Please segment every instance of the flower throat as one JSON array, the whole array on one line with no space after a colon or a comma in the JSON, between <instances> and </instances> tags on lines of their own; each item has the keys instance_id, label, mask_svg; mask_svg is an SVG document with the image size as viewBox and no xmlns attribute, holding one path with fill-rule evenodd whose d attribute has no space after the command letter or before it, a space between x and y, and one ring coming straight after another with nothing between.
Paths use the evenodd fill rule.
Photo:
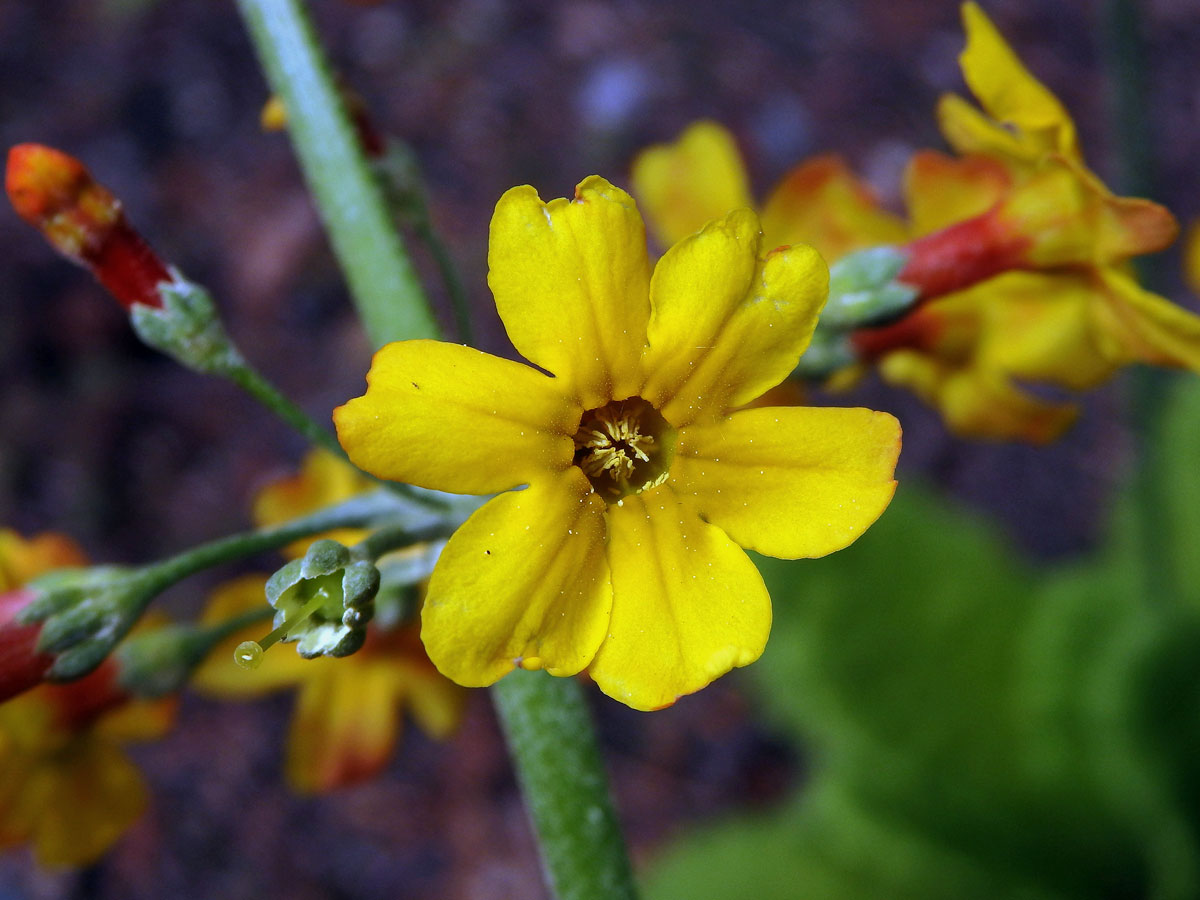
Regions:
<instances>
[{"instance_id":1,"label":"flower throat","mask_svg":"<svg viewBox=\"0 0 1200 900\"><path fill-rule=\"evenodd\" d=\"M660 484L665 480L674 451L676 432L651 404L639 397L631 397L585 412L573 440L575 445L574 461L588 478L595 490L607 501L611 502Z\"/></svg>"}]
</instances>

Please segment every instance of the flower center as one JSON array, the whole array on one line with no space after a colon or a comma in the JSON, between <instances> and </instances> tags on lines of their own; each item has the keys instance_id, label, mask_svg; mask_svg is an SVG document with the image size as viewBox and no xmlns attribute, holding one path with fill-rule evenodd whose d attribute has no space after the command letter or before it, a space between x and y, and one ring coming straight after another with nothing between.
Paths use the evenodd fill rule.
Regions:
<instances>
[{"instance_id":1,"label":"flower center","mask_svg":"<svg viewBox=\"0 0 1200 900\"><path fill-rule=\"evenodd\" d=\"M606 501L614 501L662 483L666 478L676 439L675 431L651 404L639 397L632 397L624 400L611 402L602 407L586 411L573 438L575 446L574 462L587 476L593 487Z\"/></svg>"}]
</instances>

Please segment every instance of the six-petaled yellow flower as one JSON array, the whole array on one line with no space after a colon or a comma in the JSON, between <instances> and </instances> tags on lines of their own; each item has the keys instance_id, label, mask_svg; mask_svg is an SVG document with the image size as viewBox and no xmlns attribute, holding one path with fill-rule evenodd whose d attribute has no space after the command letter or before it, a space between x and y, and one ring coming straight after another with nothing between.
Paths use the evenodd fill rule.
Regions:
<instances>
[{"instance_id":1,"label":"six-petaled yellow flower","mask_svg":"<svg viewBox=\"0 0 1200 900\"><path fill-rule=\"evenodd\" d=\"M604 692L638 709L660 708L761 655L771 625L770 601L761 578L742 547L785 558L819 557L852 543L881 513L892 497L901 430L892 416L863 409L742 408L790 374L810 337L827 292L827 269L817 253L806 245L763 252L757 216L745 209L733 212L672 247L651 271L642 220L631 197L597 176L581 182L574 197L543 203L531 186L513 188L497 204L490 231L489 283L509 338L534 368L454 344L415 340L387 345L374 357L366 393L335 411L339 437L355 464L381 477L459 493L499 493L452 536L432 576L423 610L422 638L436 667L462 685L489 685L519 665L565 676L588 670Z\"/></svg>"}]
</instances>

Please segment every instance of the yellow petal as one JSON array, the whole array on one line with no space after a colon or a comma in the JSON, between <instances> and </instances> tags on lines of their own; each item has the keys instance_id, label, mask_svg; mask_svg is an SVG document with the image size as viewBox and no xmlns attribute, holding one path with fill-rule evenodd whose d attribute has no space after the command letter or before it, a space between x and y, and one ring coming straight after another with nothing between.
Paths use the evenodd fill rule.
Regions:
<instances>
[{"instance_id":1,"label":"yellow petal","mask_svg":"<svg viewBox=\"0 0 1200 900\"><path fill-rule=\"evenodd\" d=\"M938 101L936 112L940 130L951 147L960 154L976 154L996 157L1020 170L1042 158L1046 150L1038 143L1031 145L1020 135L1016 134L990 118L964 99L956 95L943 95Z\"/></svg>"},{"instance_id":2,"label":"yellow petal","mask_svg":"<svg viewBox=\"0 0 1200 900\"><path fill-rule=\"evenodd\" d=\"M404 700L414 720L424 733L438 740L445 740L452 736L461 721L467 698L467 692L435 671L424 672L414 671L410 668L403 676L405 684Z\"/></svg>"},{"instance_id":3,"label":"yellow petal","mask_svg":"<svg viewBox=\"0 0 1200 900\"><path fill-rule=\"evenodd\" d=\"M1035 444L1047 443L1059 437L1075 420L1079 411L1073 404L1060 404L1042 400L1016 387L1003 373L988 369L949 366L936 359L908 350L890 353L879 364L880 375L889 383L909 388L919 397L940 411L949 430L961 437L1001 441L1020 440Z\"/></svg>"},{"instance_id":4,"label":"yellow petal","mask_svg":"<svg viewBox=\"0 0 1200 900\"><path fill-rule=\"evenodd\" d=\"M612 572L613 598L611 625L588 673L606 694L636 709L649 710L669 706L680 696L697 691L732 668L747 665L760 656L772 625L770 600L759 573L744 552L718 528L705 522L665 486L624 498L620 506L610 506L608 558Z\"/></svg>"},{"instance_id":5,"label":"yellow petal","mask_svg":"<svg viewBox=\"0 0 1200 900\"><path fill-rule=\"evenodd\" d=\"M770 249L781 245L810 244L831 262L852 251L873 245L902 243L908 232L900 219L880 208L873 191L857 178L838 156L824 156L807 161L790 171L768 197L762 215L764 246Z\"/></svg>"},{"instance_id":6,"label":"yellow petal","mask_svg":"<svg viewBox=\"0 0 1200 900\"><path fill-rule=\"evenodd\" d=\"M987 113L1000 122L1014 127L1021 139L1046 151L1056 152L1072 159L1078 159L1074 125L1065 109L1055 96L1029 72L979 6L971 1L961 7L968 42L959 59L964 79Z\"/></svg>"},{"instance_id":7,"label":"yellow petal","mask_svg":"<svg viewBox=\"0 0 1200 900\"><path fill-rule=\"evenodd\" d=\"M1178 234L1178 226L1170 212L1160 205L1144 199L1115 197L1096 177L1085 169L1058 159L1047 159L1007 197L997 213L1015 232L1028 236L1032 243L1027 253L1029 262L1039 267L1088 264L1104 265L1122 261L1134 255L1160 250L1170 244Z\"/></svg>"},{"instance_id":8,"label":"yellow petal","mask_svg":"<svg viewBox=\"0 0 1200 900\"><path fill-rule=\"evenodd\" d=\"M148 792L140 773L120 749L101 741L81 738L42 769L44 780L40 795L41 810L35 821L31 837L37 862L44 867L78 866L95 861L141 816L148 799Z\"/></svg>"},{"instance_id":9,"label":"yellow petal","mask_svg":"<svg viewBox=\"0 0 1200 900\"><path fill-rule=\"evenodd\" d=\"M408 341L389 344L376 353L368 377L368 392L333 411L340 441L355 464L379 477L457 493L480 494L498 491L531 481L538 473L569 467L574 449L571 437L583 411L566 398L561 384L527 366L458 345L432 341Z\"/></svg>"},{"instance_id":10,"label":"yellow petal","mask_svg":"<svg viewBox=\"0 0 1200 900\"><path fill-rule=\"evenodd\" d=\"M978 328L968 362L971 366L1002 373L1009 378L1053 384L1076 390L1088 389L1108 378L1116 368L1101 346L1092 323L1091 307L1098 299L1086 276L1077 272L1031 272L1013 271L997 276L969 290L941 298L926 307L927 315L965 318L969 309Z\"/></svg>"},{"instance_id":11,"label":"yellow petal","mask_svg":"<svg viewBox=\"0 0 1200 900\"><path fill-rule=\"evenodd\" d=\"M36 577L53 569L86 565L87 559L81 548L71 538L57 533L47 532L26 539L13 530L0 527L0 592L6 592L21 586Z\"/></svg>"},{"instance_id":12,"label":"yellow petal","mask_svg":"<svg viewBox=\"0 0 1200 900\"><path fill-rule=\"evenodd\" d=\"M905 171L904 184L905 199L915 235L921 236L985 213L1004 197L1013 182L1007 168L989 156L972 155L961 159L947 156L933 151L922 151L913 155Z\"/></svg>"},{"instance_id":13,"label":"yellow petal","mask_svg":"<svg viewBox=\"0 0 1200 900\"><path fill-rule=\"evenodd\" d=\"M165 735L174 725L179 699L173 696L156 700L130 700L105 713L92 727L93 734L105 740L119 744L157 740Z\"/></svg>"},{"instance_id":14,"label":"yellow petal","mask_svg":"<svg viewBox=\"0 0 1200 900\"><path fill-rule=\"evenodd\" d=\"M749 184L740 153L732 134L722 126L712 121L699 121L688 127L675 143L655 145L640 153L632 164L632 186L653 233L662 245L668 247L699 230L709 221L723 217L732 210L752 206Z\"/></svg>"},{"instance_id":15,"label":"yellow petal","mask_svg":"<svg viewBox=\"0 0 1200 900\"><path fill-rule=\"evenodd\" d=\"M705 520L721 528L739 545L772 556L784 558L819 557L847 546L878 518L890 501L896 486L893 475L901 443L900 425L892 415L865 409L780 407L743 410L715 423L682 429L668 483L679 495L688 497Z\"/></svg>"},{"instance_id":16,"label":"yellow petal","mask_svg":"<svg viewBox=\"0 0 1200 900\"><path fill-rule=\"evenodd\" d=\"M479 510L451 537L433 572L422 612L422 639L431 660L444 675L465 686L483 686L493 683L516 666L543 667L555 675L577 674L589 663L605 632L612 600L605 553L605 505L580 470L574 467L534 483L526 490L501 494Z\"/></svg>"},{"instance_id":17,"label":"yellow petal","mask_svg":"<svg viewBox=\"0 0 1200 900\"><path fill-rule=\"evenodd\" d=\"M1136 361L1156 365L1188 369L1200 373L1200 317L1141 287L1130 277L1111 267L1094 271L1091 282L1096 290L1097 302L1091 306L1096 328L1108 352L1120 363Z\"/></svg>"},{"instance_id":18,"label":"yellow petal","mask_svg":"<svg viewBox=\"0 0 1200 900\"><path fill-rule=\"evenodd\" d=\"M396 685L390 668L372 661L364 662L350 658L324 670L323 677L308 679L299 695L289 734L285 771L290 785L300 793L323 792L370 778L386 765L394 749L400 728Z\"/></svg>"},{"instance_id":19,"label":"yellow petal","mask_svg":"<svg viewBox=\"0 0 1200 900\"><path fill-rule=\"evenodd\" d=\"M556 199L544 204L531 186L514 187L500 198L491 222L488 281L510 340L525 358L562 379L562 391L572 395L584 409L595 408L613 398L622 398L637 392L637 363L643 346L649 309L648 296L649 265L643 223L631 196L594 175L579 183L573 200Z\"/></svg>"},{"instance_id":20,"label":"yellow petal","mask_svg":"<svg viewBox=\"0 0 1200 900\"><path fill-rule=\"evenodd\" d=\"M653 313L649 327L649 346L642 362L648 378L642 396L656 406L670 423L678 428L702 417L717 417L730 408L746 404L784 379L794 368L809 341L828 290L828 269L813 248L802 245L770 253L764 263L757 260L759 241L756 216L743 209L707 226L702 232L677 244L659 261L651 285Z\"/></svg>"}]
</instances>

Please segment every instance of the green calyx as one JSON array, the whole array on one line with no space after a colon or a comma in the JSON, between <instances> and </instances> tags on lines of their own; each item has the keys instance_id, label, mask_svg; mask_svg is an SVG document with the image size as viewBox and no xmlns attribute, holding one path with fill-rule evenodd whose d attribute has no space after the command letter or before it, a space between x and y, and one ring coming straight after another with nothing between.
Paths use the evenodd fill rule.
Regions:
<instances>
[{"instance_id":1,"label":"green calyx","mask_svg":"<svg viewBox=\"0 0 1200 900\"><path fill-rule=\"evenodd\" d=\"M47 674L48 680L65 681L82 677L97 667L132 627L157 590L142 570L115 566L101 566L92 568L54 571L32 583L36 598L17 618L21 625L42 623L36 650L56 656Z\"/></svg>"},{"instance_id":2,"label":"green calyx","mask_svg":"<svg viewBox=\"0 0 1200 900\"><path fill-rule=\"evenodd\" d=\"M884 245L864 249L847 255L831 265L828 301L823 308L809 346L801 357L793 375L799 378L820 380L857 362L858 357L850 337L855 329L881 325L899 317L912 307L920 295L917 289L896 280L908 260L908 254L899 247Z\"/></svg>"},{"instance_id":3,"label":"green calyx","mask_svg":"<svg viewBox=\"0 0 1200 900\"><path fill-rule=\"evenodd\" d=\"M366 627L374 614L374 600L380 586L380 573L372 561L358 557L342 544L324 538L313 543L303 558L292 561L276 572L266 583L266 598L275 609L275 640L297 643L297 653L306 658L349 655L361 647L366 635ZM272 642L269 638L260 643L264 649Z\"/></svg>"},{"instance_id":4,"label":"green calyx","mask_svg":"<svg viewBox=\"0 0 1200 900\"><path fill-rule=\"evenodd\" d=\"M136 303L131 312L131 324L143 342L172 357L185 366L201 373L226 375L245 366L245 362L225 331L213 300L204 288L185 279L178 271L172 270L173 281L159 284L159 295L163 306L158 308Z\"/></svg>"}]
</instances>

